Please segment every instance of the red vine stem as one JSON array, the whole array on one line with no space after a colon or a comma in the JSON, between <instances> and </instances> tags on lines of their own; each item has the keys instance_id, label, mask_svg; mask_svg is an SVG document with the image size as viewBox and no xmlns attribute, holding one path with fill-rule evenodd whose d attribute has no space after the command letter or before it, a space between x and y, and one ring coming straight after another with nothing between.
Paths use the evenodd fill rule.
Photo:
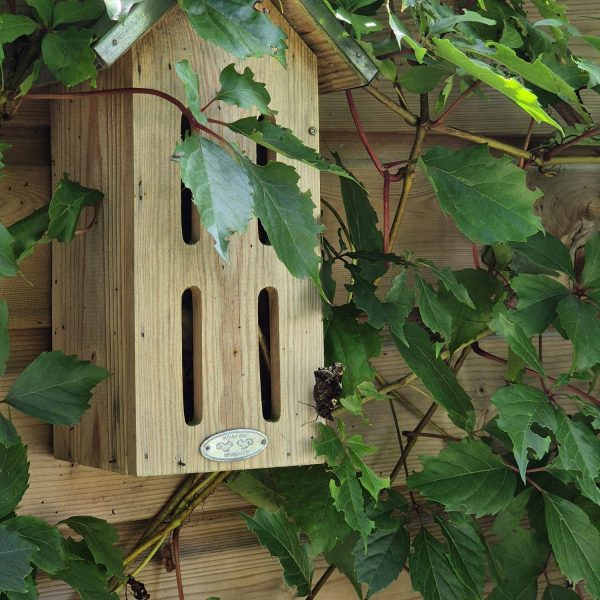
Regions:
<instances>
[{"instance_id":1,"label":"red vine stem","mask_svg":"<svg viewBox=\"0 0 600 600\"><path fill-rule=\"evenodd\" d=\"M473 263L475 269L479 269L481 265L480 266L480 261L478 252L478 248L476 243L472 243L471 248Z\"/></svg>"},{"instance_id":2,"label":"red vine stem","mask_svg":"<svg viewBox=\"0 0 600 600\"><path fill-rule=\"evenodd\" d=\"M333 564L328 566L328 567L315 585L312 589L310 594L307 596L305 600L314 600L319 592L333 573L337 567Z\"/></svg>"},{"instance_id":3,"label":"red vine stem","mask_svg":"<svg viewBox=\"0 0 600 600\"><path fill-rule=\"evenodd\" d=\"M461 438L454 437L449 435L440 434L424 432L410 431L402 431L402 434L406 437L410 438L415 437L424 437L458 442Z\"/></svg>"},{"instance_id":4,"label":"red vine stem","mask_svg":"<svg viewBox=\"0 0 600 600\"><path fill-rule=\"evenodd\" d=\"M383 177L385 170L381 162L375 153L369 142L366 132L357 110L351 90L346 90L346 95L348 104L357 133L363 145L375 167Z\"/></svg>"},{"instance_id":5,"label":"red vine stem","mask_svg":"<svg viewBox=\"0 0 600 600\"><path fill-rule=\"evenodd\" d=\"M505 359L482 349L476 341L472 345L473 350L477 355L500 364L507 365L508 361ZM568 383L563 386L580 396L586 399L590 402L600 407L600 401L584 391ZM538 376L538 373L532 369L525 367L524 370L529 374L536 376ZM550 376L546 376L547 380L554 384L558 381Z\"/></svg>"},{"instance_id":6,"label":"red vine stem","mask_svg":"<svg viewBox=\"0 0 600 600\"><path fill-rule=\"evenodd\" d=\"M451 115L466 98L482 83L481 80L478 80L473 83L459 96L453 102L436 120L432 121L432 126L442 125L447 118Z\"/></svg>"},{"instance_id":7,"label":"red vine stem","mask_svg":"<svg viewBox=\"0 0 600 600\"><path fill-rule=\"evenodd\" d=\"M386 171L384 171L383 176L384 181L383 188L383 224L384 234L383 249L384 253L388 253L390 230L390 174Z\"/></svg>"},{"instance_id":8,"label":"red vine stem","mask_svg":"<svg viewBox=\"0 0 600 600\"><path fill-rule=\"evenodd\" d=\"M594 136L600 134L600 126L592 128L578 136L568 141L553 148L544 154L544 160L548 160L554 157L565 150L575 145L579 142L583 140Z\"/></svg>"},{"instance_id":9,"label":"red vine stem","mask_svg":"<svg viewBox=\"0 0 600 600\"><path fill-rule=\"evenodd\" d=\"M534 118L531 118L525 138L523 145L523 149L527 151L528 150L532 135L536 122ZM527 169L529 160L527 162L524 158L520 158L518 166L522 169Z\"/></svg>"}]
</instances>

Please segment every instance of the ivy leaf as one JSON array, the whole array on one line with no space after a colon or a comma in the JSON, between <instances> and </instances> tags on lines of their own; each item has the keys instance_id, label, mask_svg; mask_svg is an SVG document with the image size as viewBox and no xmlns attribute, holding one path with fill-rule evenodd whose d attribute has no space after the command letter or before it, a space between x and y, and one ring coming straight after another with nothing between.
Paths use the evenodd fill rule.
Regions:
<instances>
[{"instance_id":1,"label":"ivy leaf","mask_svg":"<svg viewBox=\"0 0 600 600\"><path fill-rule=\"evenodd\" d=\"M47 233L48 239L55 239L64 243L73 240L81 213L84 207L95 205L103 199L104 194L100 191L82 186L78 183L69 180L68 175L64 174L55 191L48 207L48 213L49 223Z\"/></svg>"},{"instance_id":2,"label":"ivy leaf","mask_svg":"<svg viewBox=\"0 0 600 600\"><path fill-rule=\"evenodd\" d=\"M422 265L430 269L433 274L452 295L460 302L475 310L475 306L469 295L467 288L463 284L458 281L454 272L447 267L439 269L432 261L425 259L418 259L417 264Z\"/></svg>"},{"instance_id":3,"label":"ivy leaf","mask_svg":"<svg viewBox=\"0 0 600 600\"><path fill-rule=\"evenodd\" d=\"M535 94L521 84L518 80L501 76L486 64L480 61L473 60L452 44L449 39L434 39L432 41L437 56L448 61L461 69L469 75L483 82L506 96L538 122L546 122L561 131L561 126L543 110ZM507 182L511 180L507 178Z\"/></svg>"},{"instance_id":4,"label":"ivy leaf","mask_svg":"<svg viewBox=\"0 0 600 600\"><path fill-rule=\"evenodd\" d=\"M89 80L92 87L96 87L96 77L95 54L90 45L92 41L92 34L90 30L70 27L66 29L48 32L42 40L42 55L45 63L52 75L62 84L69 87Z\"/></svg>"},{"instance_id":5,"label":"ivy leaf","mask_svg":"<svg viewBox=\"0 0 600 600\"><path fill-rule=\"evenodd\" d=\"M248 528L257 536L261 545L267 549L272 556L278 558L283 569L284 578L288 586L297 588L297 595L306 595L310 594L314 569L306 550L306 547L301 545L299 539L299 529L287 519L283 510L273 513L259 507L253 517L242 514L247 523Z\"/></svg>"},{"instance_id":6,"label":"ivy leaf","mask_svg":"<svg viewBox=\"0 0 600 600\"><path fill-rule=\"evenodd\" d=\"M9 324L9 319L8 306L6 300L0 297L0 377L6 372L6 364L9 357L10 351ZM2 438L0 434L0 444Z\"/></svg>"},{"instance_id":7,"label":"ivy leaf","mask_svg":"<svg viewBox=\"0 0 600 600\"><path fill-rule=\"evenodd\" d=\"M569 418L563 411L559 410L555 432L556 440L559 445L559 457L561 466L571 474L585 496L600 504L600 491L596 485L596 481L600 475L600 439L582 423Z\"/></svg>"},{"instance_id":8,"label":"ivy leaf","mask_svg":"<svg viewBox=\"0 0 600 600\"><path fill-rule=\"evenodd\" d=\"M88 361L81 361L75 356L67 356L60 352L43 352L25 369L10 389L4 401L25 414L53 424L76 424L89 406L92 389L110 375L106 369L92 364Z\"/></svg>"},{"instance_id":9,"label":"ivy leaf","mask_svg":"<svg viewBox=\"0 0 600 600\"><path fill-rule=\"evenodd\" d=\"M555 275L557 271L568 274L571 279L575 278L572 262L568 250L562 242L550 234L540 231L523 242L511 242L509 245L515 250L525 255L529 261L536 265L551 270Z\"/></svg>"},{"instance_id":10,"label":"ivy leaf","mask_svg":"<svg viewBox=\"0 0 600 600\"><path fill-rule=\"evenodd\" d=\"M4 277L11 277L17 274L19 271L15 256L15 240L6 228L0 223L0 279Z\"/></svg>"},{"instance_id":11,"label":"ivy leaf","mask_svg":"<svg viewBox=\"0 0 600 600\"><path fill-rule=\"evenodd\" d=\"M596 287L600 287L600 232L596 232L587 242L585 246L585 261L582 276L582 282L584 286Z\"/></svg>"},{"instance_id":12,"label":"ivy leaf","mask_svg":"<svg viewBox=\"0 0 600 600\"><path fill-rule=\"evenodd\" d=\"M557 316L556 310L560 301L568 296L569 292L565 286L551 278L541 275L521 274L511 280L511 286L517 295L518 299L516 310L510 313L510 320L521 326L526 336L530 337L544 332Z\"/></svg>"},{"instance_id":13,"label":"ivy leaf","mask_svg":"<svg viewBox=\"0 0 600 600\"><path fill-rule=\"evenodd\" d=\"M267 119L258 119L254 117L246 117L228 124L228 128L235 133L242 135L273 151L289 158L298 160L321 171L328 172L338 176L352 178L348 172L338 165L326 162L314 149L304 145L302 141L295 136L290 129L273 123Z\"/></svg>"},{"instance_id":14,"label":"ivy leaf","mask_svg":"<svg viewBox=\"0 0 600 600\"><path fill-rule=\"evenodd\" d=\"M415 538L413 544L413 550L409 560L411 580L414 590L420 592L425 600L465 600L465 591L449 563L445 547L423 528Z\"/></svg>"},{"instance_id":15,"label":"ivy leaf","mask_svg":"<svg viewBox=\"0 0 600 600\"><path fill-rule=\"evenodd\" d=\"M276 58L282 65L286 66L285 52L287 48L286 43L287 36L281 29L273 24L264 12L254 9L255 4L254 0L179 0L180 5L186 14L193 28L199 36L213 43L234 55L240 58L259 57L266 55Z\"/></svg>"},{"instance_id":16,"label":"ivy leaf","mask_svg":"<svg viewBox=\"0 0 600 600\"><path fill-rule=\"evenodd\" d=\"M440 334L445 338L449 338L451 327L451 316L442 303L429 283L427 283L417 272L416 277L416 288L419 294L418 301L419 311L424 324L431 330Z\"/></svg>"},{"instance_id":17,"label":"ivy leaf","mask_svg":"<svg viewBox=\"0 0 600 600\"><path fill-rule=\"evenodd\" d=\"M477 517L488 514L495 514L507 506L515 492L516 482L514 474L499 456L493 454L489 446L482 442L465 438L459 442L452 442L436 456L425 456L419 457L423 465L423 471L410 475L408 482L410 489L419 489L424 496L433 501L441 503L446 506L446 510L473 514Z\"/></svg>"},{"instance_id":18,"label":"ivy leaf","mask_svg":"<svg viewBox=\"0 0 600 600\"><path fill-rule=\"evenodd\" d=\"M578 600L579 596L571 589L568 588L550 584L546 588L542 597L542 600Z\"/></svg>"},{"instance_id":19,"label":"ivy leaf","mask_svg":"<svg viewBox=\"0 0 600 600\"><path fill-rule=\"evenodd\" d=\"M8 449L18 443L20 439L16 430L14 426L10 420L5 417L0 413L0 445Z\"/></svg>"},{"instance_id":20,"label":"ivy leaf","mask_svg":"<svg viewBox=\"0 0 600 600\"><path fill-rule=\"evenodd\" d=\"M368 585L367 600L379 591L385 588L398 578L408 557L410 546L410 540L408 532L402 521L397 521L393 529L376 529L367 539L367 548L365 553L363 545L359 540L353 551L357 580Z\"/></svg>"},{"instance_id":21,"label":"ivy leaf","mask_svg":"<svg viewBox=\"0 0 600 600\"><path fill-rule=\"evenodd\" d=\"M0 590L5 591L11 591L23 593L27 591L26 577L31 573L32 568L30 562L32 553L34 549L32 545L26 540L21 537L18 533L7 530L5 526L0 526Z\"/></svg>"},{"instance_id":22,"label":"ivy leaf","mask_svg":"<svg viewBox=\"0 0 600 600\"><path fill-rule=\"evenodd\" d=\"M59 2L54 6L53 15L53 26L56 27L62 25L73 23L79 23L89 21L95 21L105 13L105 6L103 0L64 0Z\"/></svg>"},{"instance_id":23,"label":"ivy leaf","mask_svg":"<svg viewBox=\"0 0 600 600\"><path fill-rule=\"evenodd\" d=\"M549 540L556 560L560 569L573 584L585 579L588 591L595 598L600 597L600 534L585 512L575 504L564 498L546 492L543 496L545 508L545 517Z\"/></svg>"},{"instance_id":24,"label":"ivy leaf","mask_svg":"<svg viewBox=\"0 0 600 600\"><path fill-rule=\"evenodd\" d=\"M33 253L35 246L43 240L49 226L48 204L35 211L26 217L18 221L8 228L9 233L14 237L14 252L18 264Z\"/></svg>"},{"instance_id":25,"label":"ivy leaf","mask_svg":"<svg viewBox=\"0 0 600 600\"><path fill-rule=\"evenodd\" d=\"M455 521L449 521L436 517L436 521L440 526L448 544L448 558L454 572L464 587L465 593L464 600L482 600L483 594L485 567L485 549L481 540L471 521L466 518Z\"/></svg>"},{"instance_id":26,"label":"ivy leaf","mask_svg":"<svg viewBox=\"0 0 600 600\"><path fill-rule=\"evenodd\" d=\"M22 539L30 543L33 551L30 559L32 563L44 571L51 574L63 569L65 564L64 557L63 538L57 528L49 524L44 520L31 516L17 516L3 523L7 529L18 533Z\"/></svg>"},{"instance_id":27,"label":"ivy leaf","mask_svg":"<svg viewBox=\"0 0 600 600\"><path fill-rule=\"evenodd\" d=\"M524 60L517 55L514 50L500 43L490 42L485 45L480 44L471 46L465 49L470 53L474 52L508 68L512 72L538 87L557 96L572 106L585 121L589 122L589 115L579 100L573 87L563 79L554 71L544 63L540 57L531 63Z\"/></svg>"},{"instance_id":28,"label":"ivy leaf","mask_svg":"<svg viewBox=\"0 0 600 600\"><path fill-rule=\"evenodd\" d=\"M460 385L451 369L436 355L433 347L425 331L418 325L407 323L404 330L408 345L394 337L397 348L411 370L420 378L424 385L432 395L435 401L447 411L451 419L457 426L469 431L473 428L475 420L474 408L469 397Z\"/></svg>"},{"instance_id":29,"label":"ivy leaf","mask_svg":"<svg viewBox=\"0 0 600 600\"><path fill-rule=\"evenodd\" d=\"M222 258L228 261L228 241L231 234L244 231L252 215L253 207L251 183L245 170L240 163L221 147L209 140L192 134L177 145L175 153L179 158L182 182L192 192L193 200L199 211L203 225L215 241L215 247Z\"/></svg>"},{"instance_id":30,"label":"ivy leaf","mask_svg":"<svg viewBox=\"0 0 600 600\"><path fill-rule=\"evenodd\" d=\"M412 310L414 298L405 282L395 280L395 286L390 297L399 301L397 302L380 301L375 294L377 288L374 284L362 279L360 271L352 265L346 265L353 277L353 284L345 286L352 294L352 300L355 306L365 312L368 317L368 323L376 329L381 330L387 322L392 333L406 343L403 331L406 318ZM400 288L404 286L404 291Z\"/></svg>"},{"instance_id":31,"label":"ivy leaf","mask_svg":"<svg viewBox=\"0 0 600 600\"><path fill-rule=\"evenodd\" d=\"M82 536L83 540L89 549L96 563L105 567L108 575L115 577L123 577L123 560L122 551L113 545L118 541L118 536L114 527L105 521L91 516L74 516L60 522L65 524L74 531Z\"/></svg>"},{"instance_id":32,"label":"ivy leaf","mask_svg":"<svg viewBox=\"0 0 600 600\"><path fill-rule=\"evenodd\" d=\"M186 103L196 121L205 126L208 122L206 115L201 111L201 102L199 94L199 76L192 68L188 60L182 60L175 64L176 73L183 84L186 98Z\"/></svg>"},{"instance_id":33,"label":"ivy leaf","mask_svg":"<svg viewBox=\"0 0 600 600\"><path fill-rule=\"evenodd\" d=\"M573 370L581 370L592 367L600 362L600 321L598 317L598 309L591 304L585 303L576 298L570 296L561 300L557 308L561 325L572 342L574 347Z\"/></svg>"},{"instance_id":34,"label":"ivy leaf","mask_svg":"<svg viewBox=\"0 0 600 600\"><path fill-rule=\"evenodd\" d=\"M229 104L237 106L244 109L249 109L256 107L261 114L266 115L271 115L276 114L276 111L271 110L268 105L272 101L264 83L258 82L254 80L254 72L248 67L245 68L243 73L238 73L233 63L227 66L221 71L220 78L220 88L215 98L215 101L223 101Z\"/></svg>"},{"instance_id":35,"label":"ivy leaf","mask_svg":"<svg viewBox=\"0 0 600 600\"><path fill-rule=\"evenodd\" d=\"M82 600L118 600L117 594L108 591L108 585L107 577L103 569L94 563L92 558L84 552L87 548L83 542L74 542L71 540L67 544L68 551L66 554L66 568L60 571L55 574L51 574L52 579L61 579L71 586L79 595Z\"/></svg>"},{"instance_id":36,"label":"ivy leaf","mask_svg":"<svg viewBox=\"0 0 600 600\"><path fill-rule=\"evenodd\" d=\"M360 323L355 319L360 313L350 304L332 308L331 317L325 327L325 364L331 364L337 361L344 365L345 371L342 383L344 395L352 394L357 386L364 381L370 381L374 379L375 371L368 360L380 354L382 341L377 330L365 323Z\"/></svg>"},{"instance_id":37,"label":"ivy leaf","mask_svg":"<svg viewBox=\"0 0 600 600\"><path fill-rule=\"evenodd\" d=\"M315 250L319 244L319 235L322 229L314 218L314 205L309 191L301 192L298 186L299 176L294 167L278 162L271 161L265 166L258 166L246 161L246 167L253 188L254 210L266 232L269 240L279 259L294 277L310 277L320 291L321 287L319 272L320 259Z\"/></svg>"},{"instance_id":38,"label":"ivy leaf","mask_svg":"<svg viewBox=\"0 0 600 600\"><path fill-rule=\"evenodd\" d=\"M459 150L438 146L431 148L419 158L419 163L434 189L443 211L451 216L457 227L472 241L487 244L510 240L524 240L542 228L540 221L532 212L533 205L542 192L530 190L526 185L525 172L517 167L507 155L497 158L490 156L488 148L479 144Z\"/></svg>"},{"instance_id":39,"label":"ivy leaf","mask_svg":"<svg viewBox=\"0 0 600 600\"><path fill-rule=\"evenodd\" d=\"M532 343L519 324L512 321L503 306L500 306L500 309L495 311L494 318L490 321L489 325L491 329L500 335L505 338L511 350L519 357L533 368L537 372L543 376L545 375L544 368Z\"/></svg>"},{"instance_id":40,"label":"ivy leaf","mask_svg":"<svg viewBox=\"0 0 600 600\"><path fill-rule=\"evenodd\" d=\"M538 389L524 384L511 384L500 388L491 396L491 401L499 412L498 426L509 435L513 444L513 452L522 478L525 483L528 460L528 449L532 449L536 458L540 459L547 453L551 441L550 437L541 435L532 431L532 426L535 424L553 431L557 429L557 422L556 415L545 393Z\"/></svg>"},{"instance_id":41,"label":"ivy leaf","mask_svg":"<svg viewBox=\"0 0 600 600\"><path fill-rule=\"evenodd\" d=\"M19 437L9 448L0 444L0 519L14 511L28 487L29 473L29 464L27 460L26 448L23 444Z\"/></svg>"}]
</instances>

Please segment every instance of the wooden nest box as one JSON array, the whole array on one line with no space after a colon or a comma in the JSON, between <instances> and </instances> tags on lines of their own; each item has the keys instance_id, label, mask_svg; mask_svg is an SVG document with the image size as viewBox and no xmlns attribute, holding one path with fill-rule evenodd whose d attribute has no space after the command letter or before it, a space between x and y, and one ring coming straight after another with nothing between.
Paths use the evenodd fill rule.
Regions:
<instances>
[{"instance_id":1,"label":"wooden nest box","mask_svg":"<svg viewBox=\"0 0 600 600\"><path fill-rule=\"evenodd\" d=\"M316 412L312 406L313 371L324 364L320 300L312 282L290 277L254 221L246 234L231 238L229 265L220 259L208 234L202 229L181 184L178 166L170 157L184 125L176 108L157 97L137 94L55 102L52 109L53 175L56 183L66 171L71 178L106 193L95 225L72 243L53 247L53 347L107 367L113 376L96 389L91 408L77 427L55 427L54 450L57 458L122 473L141 475L160 475L309 464L315 462L311 439ZM318 149L318 93L367 84L376 71L358 47L348 38L320 0L287 0L270 7L270 18L288 33L287 71L272 59L241 61L197 37L173 0L144 0L120 25L111 24L95 47L106 69L99 74L98 88L142 87L159 89L183 100L183 88L173 69L176 62L186 58L200 75L200 98L211 99L219 88L219 73L227 64L251 68L270 93L278 124L291 128L304 143ZM314 202L319 203L319 172L296 163L303 189L311 189ZM251 159L264 160L264 149L225 130L222 135L237 142ZM229 122L250 114L227 104L212 105L213 116Z\"/></svg>"}]
</instances>

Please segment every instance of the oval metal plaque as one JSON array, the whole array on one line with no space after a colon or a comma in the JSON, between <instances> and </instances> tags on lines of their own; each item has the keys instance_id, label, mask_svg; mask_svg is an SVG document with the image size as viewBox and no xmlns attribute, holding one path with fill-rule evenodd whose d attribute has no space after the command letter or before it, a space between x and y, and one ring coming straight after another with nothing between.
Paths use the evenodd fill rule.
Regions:
<instances>
[{"instance_id":1,"label":"oval metal plaque","mask_svg":"<svg viewBox=\"0 0 600 600\"><path fill-rule=\"evenodd\" d=\"M255 456L262 452L268 446L268 439L266 435L259 431L251 429L234 429L214 434L203 441L200 447L200 451L203 456L209 460L225 462L244 460Z\"/></svg>"}]
</instances>

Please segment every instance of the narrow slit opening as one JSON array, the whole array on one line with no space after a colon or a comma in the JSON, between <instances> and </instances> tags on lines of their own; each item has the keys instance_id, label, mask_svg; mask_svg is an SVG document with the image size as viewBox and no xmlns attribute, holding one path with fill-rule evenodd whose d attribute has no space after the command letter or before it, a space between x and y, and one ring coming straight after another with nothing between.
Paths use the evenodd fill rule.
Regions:
<instances>
[{"instance_id":1,"label":"narrow slit opening","mask_svg":"<svg viewBox=\"0 0 600 600\"><path fill-rule=\"evenodd\" d=\"M198 425L202 419L202 364L201 357L202 349L201 306L199 289L194 287L183 291L181 304L182 350L183 410L186 424L191 426Z\"/></svg>"},{"instance_id":2,"label":"narrow slit opening","mask_svg":"<svg viewBox=\"0 0 600 600\"><path fill-rule=\"evenodd\" d=\"M266 166L268 162L276 159L276 153L273 151L260 144L256 144L256 164L259 166ZM257 219L257 224L259 240L263 245L271 245L268 235L260 219ZM260 115L258 119L260 121L265 119L265 115ZM273 124L275 121L273 117L267 117Z\"/></svg>"},{"instance_id":3,"label":"narrow slit opening","mask_svg":"<svg viewBox=\"0 0 600 600\"><path fill-rule=\"evenodd\" d=\"M259 357L261 401L263 418L267 421L272 422L278 421L281 415L280 382L280 372L279 321L279 311L277 291L273 288L264 288L258 295L258 349Z\"/></svg>"},{"instance_id":4,"label":"narrow slit opening","mask_svg":"<svg viewBox=\"0 0 600 600\"><path fill-rule=\"evenodd\" d=\"M189 245L193 245L199 241L200 231L200 222L199 215L193 203L191 191L181 182L181 230L183 241ZM190 124L186 116L181 116L181 138L184 139L186 135L190 135L191 129Z\"/></svg>"}]
</instances>

